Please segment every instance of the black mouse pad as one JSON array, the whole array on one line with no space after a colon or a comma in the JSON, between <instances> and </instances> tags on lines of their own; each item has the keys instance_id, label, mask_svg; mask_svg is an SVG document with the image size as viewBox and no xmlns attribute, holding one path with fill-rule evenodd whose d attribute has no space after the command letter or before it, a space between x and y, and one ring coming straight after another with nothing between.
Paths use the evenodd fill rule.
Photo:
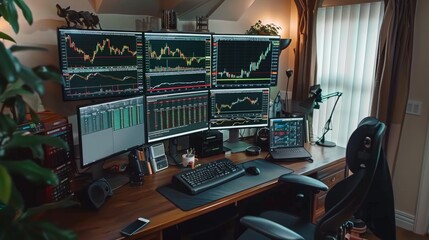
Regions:
<instances>
[{"instance_id":1,"label":"black mouse pad","mask_svg":"<svg viewBox=\"0 0 429 240\"><path fill-rule=\"evenodd\" d=\"M157 188L157 191L177 206L184 211L187 211L230 195L264 183L275 179L284 174L288 174L294 171L290 169L261 159L254 160L244 163L238 165L244 168L255 166L260 169L260 174L256 176L247 174L243 176L213 188L195 195L191 195L177 189L171 184Z\"/></svg>"}]
</instances>

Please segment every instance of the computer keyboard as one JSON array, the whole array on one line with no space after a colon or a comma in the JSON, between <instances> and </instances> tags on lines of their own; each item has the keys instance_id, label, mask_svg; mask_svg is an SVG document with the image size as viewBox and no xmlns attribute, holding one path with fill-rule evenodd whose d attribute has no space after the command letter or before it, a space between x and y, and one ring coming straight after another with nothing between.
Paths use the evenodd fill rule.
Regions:
<instances>
[{"instance_id":1,"label":"computer keyboard","mask_svg":"<svg viewBox=\"0 0 429 240\"><path fill-rule=\"evenodd\" d=\"M200 166L194 169L189 170L181 172L173 176L172 182L179 188L184 190L188 193L194 195L239 177L245 175L245 170L239 166L235 165L231 160L224 158L226 159L220 159Z\"/></svg>"},{"instance_id":2,"label":"computer keyboard","mask_svg":"<svg viewBox=\"0 0 429 240\"><path fill-rule=\"evenodd\" d=\"M297 153L302 151L304 150L300 147L298 148L288 148L276 149L277 152L288 153Z\"/></svg>"}]
</instances>

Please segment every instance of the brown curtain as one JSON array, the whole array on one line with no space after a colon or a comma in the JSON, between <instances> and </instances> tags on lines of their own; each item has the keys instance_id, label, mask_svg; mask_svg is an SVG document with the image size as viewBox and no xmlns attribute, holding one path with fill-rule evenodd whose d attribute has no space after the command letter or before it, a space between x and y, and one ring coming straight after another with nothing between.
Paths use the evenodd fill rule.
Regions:
<instances>
[{"instance_id":1,"label":"brown curtain","mask_svg":"<svg viewBox=\"0 0 429 240\"><path fill-rule=\"evenodd\" d=\"M294 70L295 74L293 85L293 93L292 95L293 99L301 101L307 99L310 86L314 85L316 74L316 18L317 10L321 1L322 0L294 0L297 7L298 16L299 20L298 24L297 45L295 52Z\"/></svg>"},{"instance_id":2,"label":"brown curtain","mask_svg":"<svg viewBox=\"0 0 429 240\"><path fill-rule=\"evenodd\" d=\"M380 32L376 70L375 86L372 104L372 110L371 115L376 117L387 125L385 148L391 172L394 173L395 165L406 107L409 91L412 56L414 23L416 0L385 0L385 13Z\"/></svg>"}]
</instances>

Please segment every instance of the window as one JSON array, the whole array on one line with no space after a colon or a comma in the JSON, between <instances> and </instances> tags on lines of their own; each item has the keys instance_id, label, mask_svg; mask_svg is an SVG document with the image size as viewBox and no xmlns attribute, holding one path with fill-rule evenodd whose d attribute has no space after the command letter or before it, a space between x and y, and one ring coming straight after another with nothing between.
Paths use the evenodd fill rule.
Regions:
<instances>
[{"instance_id":1,"label":"window","mask_svg":"<svg viewBox=\"0 0 429 240\"><path fill-rule=\"evenodd\" d=\"M326 134L325 140L333 141L340 146L345 147L349 137L361 119L369 115L371 103L377 53L379 31L383 18L384 2L379 2L319 8L316 25L317 53L317 75L316 82L321 85L322 96L338 91L342 93L334 112L332 120L332 130ZM326 123L334 106L336 97L324 99L319 108L313 111L313 138L321 137Z\"/></svg>"}]
</instances>

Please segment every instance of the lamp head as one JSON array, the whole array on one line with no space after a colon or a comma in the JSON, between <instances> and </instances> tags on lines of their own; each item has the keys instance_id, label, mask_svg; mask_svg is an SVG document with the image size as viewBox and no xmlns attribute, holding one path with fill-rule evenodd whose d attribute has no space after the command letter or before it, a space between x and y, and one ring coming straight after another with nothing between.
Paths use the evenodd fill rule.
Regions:
<instances>
[{"instance_id":1,"label":"lamp head","mask_svg":"<svg viewBox=\"0 0 429 240\"><path fill-rule=\"evenodd\" d=\"M286 74L289 79L293 74L293 70L292 69L288 69L287 71L286 69Z\"/></svg>"},{"instance_id":2,"label":"lamp head","mask_svg":"<svg viewBox=\"0 0 429 240\"><path fill-rule=\"evenodd\" d=\"M283 38L281 40L280 38L280 42L279 46L280 50L281 51L285 49L290 45L291 41L291 39L287 39Z\"/></svg>"},{"instance_id":3,"label":"lamp head","mask_svg":"<svg viewBox=\"0 0 429 240\"><path fill-rule=\"evenodd\" d=\"M319 101L318 103L316 100L314 107L314 109L320 109Z\"/></svg>"}]
</instances>

